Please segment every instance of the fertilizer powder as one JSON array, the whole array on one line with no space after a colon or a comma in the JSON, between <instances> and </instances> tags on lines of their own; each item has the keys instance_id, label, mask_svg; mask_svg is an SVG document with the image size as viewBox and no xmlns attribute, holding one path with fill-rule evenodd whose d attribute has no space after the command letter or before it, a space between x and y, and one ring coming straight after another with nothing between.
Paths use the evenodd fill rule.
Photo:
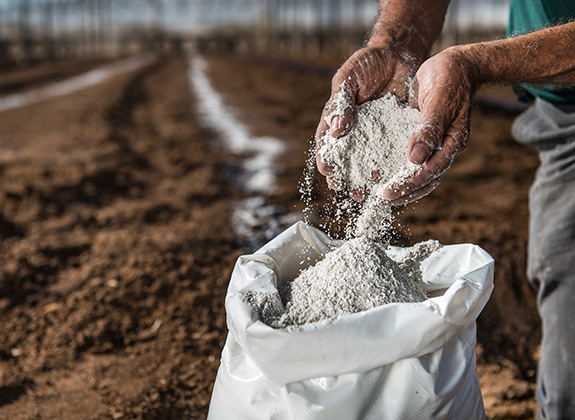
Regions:
<instances>
[{"instance_id":1,"label":"fertilizer powder","mask_svg":"<svg viewBox=\"0 0 575 420\"><path fill-rule=\"evenodd\" d=\"M411 163L407 156L408 141L420 118L420 111L414 108L399 105L395 97L389 93L382 98L360 104L355 108L353 125L345 136L336 138L327 133L320 141L319 155L333 168L332 178L352 189L366 191L368 198L352 230L352 236L367 236L373 239L383 240L385 233L390 229L392 218L390 206L382 206L380 202L379 191L402 182L406 178L414 175L422 166ZM333 112L326 117L328 124L334 116L343 115L350 102L343 87L334 98Z\"/></svg>"},{"instance_id":2,"label":"fertilizer powder","mask_svg":"<svg viewBox=\"0 0 575 420\"><path fill-rule=\"evenodd\" d=\"M353 126L345 136L338 138L332 137L328 134L321 140L323 144L319 151L321 158L333 167L333 178L353 189L361 189L371 194L362 209L353 233L354 238L347 241L340 247L326 254L324 259L302 271L297 278L278 285L279 294L261 293L250 291L242 293L244 301L255 309L264 323L276 328L295 327L317 321L329 322L341 316L371 309L381 305L396 302L420 302L428 298L420 287L421 280L420 263L442 245L432 240L407 249L400 258L387 253L386 232L391 229L392 213L390 207L381 205L377 197L377 189L386 187L414 174L421 167L411 163L407 157L407 143L420 117L419 110L399 106L395 98L389 94L382 98L359 105L355 110ZM342 115L349 104L349 100L343 88L335 98L334 110L326 119L329 123L334 115Z\"/></svg>"},{"instance_id":3,"label":"fertilizer powder","mask_svg":"<svg viewBox=\"0 0 575 420\"><path fill-rule=\"evenodd\" d=\"M358 237L345 242L342 246L327 254L323 260L301 272L297 278L279 285L279 295L270 293L244 292L242 297L244 301L258 312L263 323L276 328L294 327L317 321L329 322L341 316L371 309L381 305L396 302L420 302L428 298L419 286L421 274L419 267L421 262L441 246L437 241L431 240L407 249L400 257L394 255L393 258L386 253L386 246L364 237Z\"/></svg>"},{"instance_id":4,"label":"fertilizer powder","mask_svg":"<svg viewBox=\"0 0 575 420\"><path fill-rule=\"evenodd\" d=\"M414 108L399 106L395 97L388 93L385 97L358 105L354 112L354 123L347 134L338 138L334 138L328 133L321 139L322 145L318 151L323 160L333 167L333 178L353 189L361 189L371 191L375 185L385 185L414 174L422 166L411 163L407 157L407 149L409 137L414 130L420 118L420 111ZM347 98L344 94L335 97L336 105L334 111L328 118L338 115L342 115L347 103Z\"/></svg>"}]
</instances>

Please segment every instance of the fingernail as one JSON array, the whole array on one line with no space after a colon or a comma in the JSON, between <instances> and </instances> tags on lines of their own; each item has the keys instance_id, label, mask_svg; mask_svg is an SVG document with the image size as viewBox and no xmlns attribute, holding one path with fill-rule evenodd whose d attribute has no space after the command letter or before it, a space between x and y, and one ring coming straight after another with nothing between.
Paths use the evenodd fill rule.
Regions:
<instances>
[{"instance_id":1,"label":"fingernail","mask_svg":"<svg viewBox=\"0 0 575 420\"><path fill-rule=\"evenodd\" d=\"M332 134L336 131L341 129L342 121L342 117L340 116L334 116L331 121L330 127L330 131Z\"/></svg>"},{"instance_id":2,"label":"fingernail","mask_svg":"<svg viewBox=\"0 0 575 420\"><path fill-rule=\"evenodd\" d=\"M413 159L414 163L419 164L423 163L426 159L428 154L427 148L424 146L420 144L416 144L413 148L411 152L411 156Z\"/></svg>"},{"instance_id":3,"label":"fingernail","mask_svg":"<svg viewBox=\"0 0 575 420\"><path fill-rule=\"evenodd\" d=\"M385 198L379 197L379 198L377 202L380 206L389 206L393 205L393 199L391 198Z\"/></svg>"}]
</instances>

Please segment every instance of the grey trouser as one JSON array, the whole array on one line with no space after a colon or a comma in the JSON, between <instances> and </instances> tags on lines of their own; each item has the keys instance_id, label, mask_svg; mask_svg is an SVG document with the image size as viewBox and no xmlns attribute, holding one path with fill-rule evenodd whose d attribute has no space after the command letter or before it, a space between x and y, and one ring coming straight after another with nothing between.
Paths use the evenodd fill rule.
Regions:
<instances>
[{"instance_id":1,"label":"grey trouser","mask_svg":"<svg viewBox=\"0 0 575 420\"><path fill-rule=\"evenodd\" d=\"M575 419L575 112L564 112L547 102L538 99L531 107L517 117L513 127L513 135L520 142L531 146L539 150L541 162L530 195L530 233L528 255L528 277L538 291L538 305L543 327L536 396L539 407L536 419Z\"/></svg>"}]
</instances>

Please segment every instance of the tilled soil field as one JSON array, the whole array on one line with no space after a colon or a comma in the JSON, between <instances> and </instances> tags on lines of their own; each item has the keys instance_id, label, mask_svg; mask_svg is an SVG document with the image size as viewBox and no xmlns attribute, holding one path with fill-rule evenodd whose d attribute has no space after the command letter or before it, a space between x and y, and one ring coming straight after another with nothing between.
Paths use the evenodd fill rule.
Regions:
<instances>
[{"instance_id":1,"label":"tilled soil field","mask_svg":"<svg viewBox=\"0 0 575 420\"><path fill-rule=\"evenodd\" d=\"M153 64L113 78L97 86L29 106L0 112L0 419L205 419L226 331L224 297L232 267L238 256L251 250L243 239L235 236L230 216L243 194L230 180L230 162L238 158L227 151L217 133L199 125L196 99L189 88L187 57L161 57ZM439 189L416 204L400 209L397 243L408 244L433 237L446 244L470 242L484 247L496 260L496 290L478 322L478 369L489 418L529 419L533 417L533 397L539 328L534 294L525 277L528 189L538 163L536 154L511 140L510 127L514 113L479 106L474 110L471 145L456 161ZM329 90L329 68L258 59L215 56L206 58L209 78L241 122L256 136L272 136L283 140L288 148L277 163L278 186L268 201L296 214L304 209L298 188L305 165L306 153ZM61 69L47 66L18 77L19 90L65 77ZM318 203L329 201L330 194L319 178L314 194ZM330 217L332 210L316 205L315 223ZM14 73L0 73L0 86L13 86ZM14 93L14 86L0 94Z\"/></svg>"}]
</instances>

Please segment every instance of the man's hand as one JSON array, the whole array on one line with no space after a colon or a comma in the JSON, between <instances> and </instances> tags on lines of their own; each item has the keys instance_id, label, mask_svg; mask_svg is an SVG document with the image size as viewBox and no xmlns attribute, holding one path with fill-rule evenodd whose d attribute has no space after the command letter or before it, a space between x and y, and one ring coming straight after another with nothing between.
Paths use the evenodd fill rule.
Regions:
<instances>
[{"instance_id":1,"label":"man's hand","mask_svg":"<svg viewBox=\"0 0 575 420\"><path fill-rule=\"evenodd\" d=\"M468 141L470 125L469 119L471 98L475 89L482 83L519 83L575 85L575 54L572 42L575 38L575 22L545 29L513 38L452 47L425 61L417 71L419 64L427 57L433 41L440 31L449 0L380 0L380 13L368 46L354 54L342 67L332 81L332 95L325 108L316 135L318 143L329 129L332 136L339 137L350 128L354 107L363 102L381 97L390 91L401 100L408 98L410 105L420 108L422 117L409 141L407 155L413 163L422 164L422 169L412 177L384 191L380 199L391 205L399 205L414 201L432 191L440 182L456 155L464 149ZM351 106L341 115L325 121L334 109L334 96L343 88L348 95ZM317 156L318 170L327 177L328 185L337 190L344 188L331 177L332 169ZM364 199L364 192L356 191L351 194L356 199ZM408 81L416 73L411 96Z\"/></svg>"},{"instance_id":2,"label":"man's hand","mask_svg":"<svg viewBox=\"0 0 575 420\"><path fill-rule=\"evenodd\" d=\"M469 119L471 98L475 89L481 84L494 82L575 85L575 51L572 44L565 40L575 40L575 22L540 30L529 34L502 40L457 46L447 49L423 63L416 75L413 100L409 102L420 109L422 117L409 142L408 157L414 163L422 163L423 168L415 176L396 186L385 191L382 198L392 205L401 205L415 200L427 194L437 186L456 155L465 148L469 135L470 124Z\"/></svg>"},{"instance_id":3,"label":"man's hand","mask_svg":"<svg viewBox=\"0 0 575 420\"><path fill-rule=\"evenodd\" d=\"M316 139L319 143L328 130L332 136L339 137L351 128L353 113L356 105L381 97L390 92L404 102L408 99L410 84L419 66L429 55L433 43L441 31L449 0L379 0L379 12L366 48L361 49L348 59L332 80L332 94L325 107L316 134ZM316 159L319 172L326 176L328 185L335 190L340 190L345 187L331 177L332 170L318 155ZM334 115L335 96L344 89L350 104L343 114L326 120L327 116ZM360 191L352 191L352 197L363 200L364 194ZM317 151L322 144L318 144Z\"/></svg>"},{"instance_id":4,"label":"man's hand","mask_svg":"<svg viewBox=\"0 0 575 420\"><path fill-rule=\"evenodd\" d=\"M428 194L439 184L456 155L464 149L469 137L469 119L471 98L476 85L474 64L454 48L450 48L426 61L417 71L416 60L402 60L400 56L384 51L369 49L360 50L346 62L332 80L332 96L325 106L316 136L319 143L328 129L334 138L343 135L351 126L354 106L362 102L379 98L391 91L400 100L420 109L422 116L409 141L407 156L413 163L422 164L422 169L399 185L394 185L383 192L381 198L388 205L402 205L416 200ZM334 97L343 88L348 96L351 105L342 116L334 116L328 125L326 119L334 110ZM319 172L325 175L331 189L340 190L345 187L331 177L332 170L317 153L316 160ZM352 197L357 200L365 199L363 191L351 191ZM410 82L415 73L415 81Z\"/></svg>"},{"instance_id":5,"label":"man's hand","mask_svg":"<svg viewBox=\"0 0 575 420\"><path fill-rule=\"evenodd\" d=\"M407 102L411 82L416 73L419 62L415 57L408 54L395 51L391 48L378 48L368 47L360 50L347 60L332 79L331 96L325 106L316 132L317 152L321 146L321 140L328 131L333 137L339 137L347 132L351 128L354 110L357 104L382 97L389 92L397 96L400 101ZM325 176L329 186L335 190L342 190L344 186L331 177L332 168L316 153L316 161L319 172ZM341 115L337 115L328 120L336 106L336 95L340 94L342 88L350 104ZM359 191L352 191L352 196L356 199L363 199L363 193Z\"/></svg>"},{"instance_id":6,"label":"man's hand","mask_svg":"<svg viewBox=\"0 0 575 420\"><path fill-rule=\"evenodd\" d=\"M477 84L477 72L473 62L455 48L450 48L427 60L417 72L413 89L414 97L410 99L411 105L420 108L421 118L414 132L410 138L407 153L409 158L413 163L422 164L422 169L399 185L395 185L385 190L381 198L391 205L402 205L416 200L430 193L440 182L455 157L466 147L470 130L470 107L472 96Z\"/></svg>"}]
</instances>

